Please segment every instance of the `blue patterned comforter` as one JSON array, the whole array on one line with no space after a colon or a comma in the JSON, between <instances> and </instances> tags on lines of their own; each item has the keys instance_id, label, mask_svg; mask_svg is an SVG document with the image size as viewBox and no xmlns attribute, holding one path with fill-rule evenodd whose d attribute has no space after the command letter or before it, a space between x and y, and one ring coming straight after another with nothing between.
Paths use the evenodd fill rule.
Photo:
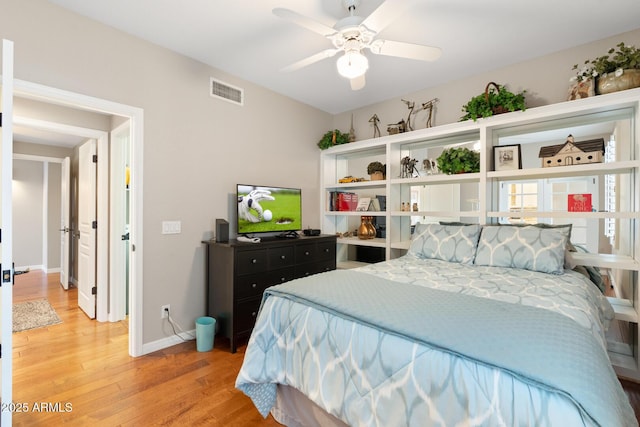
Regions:
<instances>
[{"instance_id":1,"label":"blue patterned comforter","mask_svg":"<svg viewBox=\"0 0 640 427\"><path fill-rule=\"evenodd\" d=\"M424 261L406 257L366 267L357 272L335 271L268 289L235 386L248 394L265 417L275 402L276 383L294 386L327 411L351 425L573 425L636 425L635 417L610 366L603 344L603 325L611 315L605 299L579 275L556 276L520 270L473 266L434 260Z\"/></svg>"}]
</instances>

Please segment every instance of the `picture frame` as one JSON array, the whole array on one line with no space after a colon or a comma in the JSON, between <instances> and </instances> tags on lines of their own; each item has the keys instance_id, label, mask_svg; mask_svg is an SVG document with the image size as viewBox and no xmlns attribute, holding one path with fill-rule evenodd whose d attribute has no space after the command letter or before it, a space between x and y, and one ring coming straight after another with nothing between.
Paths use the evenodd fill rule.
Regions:
<instances>
[{"instance_id":1,"label":"picture frame","mask_svg":"<svg viewBox=\"0 0 640 427\"><path fill-rule=\"evenodd\" d=\"M521 144L515 144L511 145L499 145L493 147L494 161L494 171L515 170L522 169L521 148Z\"/></svg>"}]
</instances>

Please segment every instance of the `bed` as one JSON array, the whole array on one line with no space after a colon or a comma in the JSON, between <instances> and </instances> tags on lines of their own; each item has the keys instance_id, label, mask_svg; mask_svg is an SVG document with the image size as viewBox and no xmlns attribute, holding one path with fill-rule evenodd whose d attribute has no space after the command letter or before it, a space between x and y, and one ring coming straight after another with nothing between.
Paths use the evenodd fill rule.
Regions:
<instances>
[{"instance_id":1,"label":"bed","mask_svg":"<svg viewBox=\"0 0 640 427\"><path fill-rule=\"evenodd\" d=\"M624 426L637 425L634 413L608 359L604 334L614 312L599 288L583 274L566 268L570 228L419 224L406 256L356 269L329 272L293 281L267 289L235 386L249 396L265 418L270 411L280 423L290 426L333 425L370 426L455 426L519 425Z\"/></svg>"}]
</instances>

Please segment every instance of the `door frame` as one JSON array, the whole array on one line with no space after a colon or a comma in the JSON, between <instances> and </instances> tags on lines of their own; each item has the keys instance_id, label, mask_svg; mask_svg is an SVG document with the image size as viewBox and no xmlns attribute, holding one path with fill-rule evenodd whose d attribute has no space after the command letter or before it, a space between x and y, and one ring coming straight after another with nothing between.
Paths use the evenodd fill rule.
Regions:
<instances>
[{"instance_id":1,"label":"door frame","mask_svg":"<svg viewBox=\"0 0 640 427\"><path fill-rule=\"evenodd\" d=\"M129 325L129 354L134 357L143 355L143 243L143 152L143 143L144 111L140 108L114 102L26 81L14 79L14 96L22 97L78 109L121 116L129 118L131 129L131 164L130 187L131 196L130 241L131 246L130 257L130 302ZM103 221L104 227L98 227L99 233L98 238L108 238L108 223ZM108 158L108 143L103 143L102 150L98 147L98 157ZM108 191L99 189L98 194L108 202ZM106 135L104 141L109 141ZM103 179L103 184L109 182ZM99 310L97 314L104 315ZM109 169L105 165L102 169ZM106 270L106 265L101 266Z\"/></svg>"},{"instance_id":2,"label":"door frame","mask_svg":"<svg viewBox=\"0 0 640 427\"><path fill-rule=\"evenodd\" d=\"M108 159L109 154L109 139L106 131L80 127L43 120L19 116L14 116L14 124L38 130L82 137L96 140L98 158ZM102 244L98 245L96 260L96 284L97 288L96 303L96 320L103 322L108 320L109 304L109 289L108 261L109 249L107 244L105 248ZM104 162L104 167L98 166L97 209L96 221L100 224L108 224L109 212L109 204L108 187L109 173L108 162ZM62 158L53 159L45 156L29 155L14 155L26 160L53 161L62 162ZM98 228L97 237L97 242L109 242L107 225Z\"/></svg>"}]
</instances>

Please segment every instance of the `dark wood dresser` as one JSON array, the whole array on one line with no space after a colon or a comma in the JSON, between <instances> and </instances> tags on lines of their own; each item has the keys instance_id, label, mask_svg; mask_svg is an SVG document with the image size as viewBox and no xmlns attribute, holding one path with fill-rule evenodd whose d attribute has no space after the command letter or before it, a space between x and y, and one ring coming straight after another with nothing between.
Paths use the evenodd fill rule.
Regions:
<instances>
[{"instance_id":1,"label":"dark wood dresser","mask_svg":"<svg viewBox=\"0 0 640 427\"><path fill-rule=\"evenodd\" d=\"M231 352L235 354L238 340L249 336L253 328L261 301L263 292L267 287L291 280L326 271L334 270L336 266L336 236L322 235L311 237L303 237L292 239L270 238L257 243L248 243L231 240L227 243L208 242L208 298L207 307L208 315L217 319L217 336L222 336L230 339Z\"/></svg>"}]
</instances>

